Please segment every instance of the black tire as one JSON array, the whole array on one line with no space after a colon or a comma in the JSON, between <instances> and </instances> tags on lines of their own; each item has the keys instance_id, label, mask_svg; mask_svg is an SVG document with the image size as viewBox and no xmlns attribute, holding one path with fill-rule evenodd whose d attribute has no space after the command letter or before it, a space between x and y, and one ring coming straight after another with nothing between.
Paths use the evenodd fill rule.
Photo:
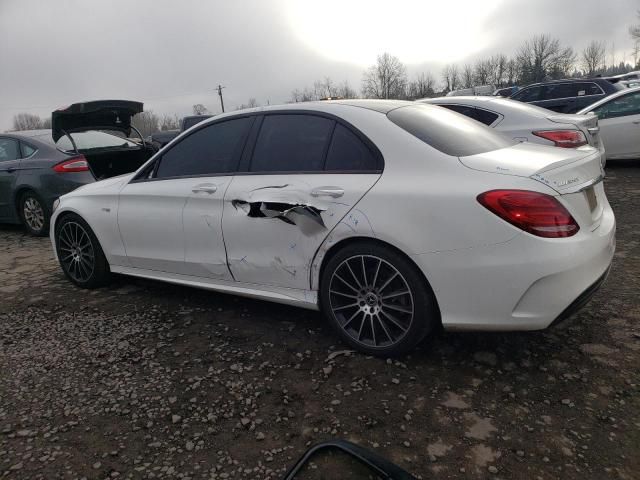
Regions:
<instances>
[{"instance_id":1,"label":"black tire","mask_svg":"<svg viewBox=\"0 0 640 480\"><path fill-rule=\"evenodd\" d=\"M100 287L108 283L111 275L109 266L103 251L95 235L89 226L80 216L73 214L66 214L56 222L55 233L55 243L58 260L65 275L69 280L79 287L89 289Z\"/></svg>"},{"instance_id":2,"label":"black tire","mask_svg":"<svg viewBox=\"0 0 640 480\"><path fill-rule=\"evenodd\" d=\"M359 242L348 245L330 258L323 269L320 285L320 306L326 318L343 341L355 349L367 354L386 357L402 355L412 350L440 323L439 312L433 291L416 266L407 258L393 249L373 242Z\"/></svg>"},{"instance_id":3,"label":"black tire","mask_svg":"<svg viewBox=\"0 0 640 480\"><path fill-rule=\"evenodd\" d=\"M32 191L27 191L20 195L18 203L18 212L22 223L29 234L36 236L46 236L49 231L50 218L51 214L45 203L39 195Z\"/></svg>"}]
</instances>

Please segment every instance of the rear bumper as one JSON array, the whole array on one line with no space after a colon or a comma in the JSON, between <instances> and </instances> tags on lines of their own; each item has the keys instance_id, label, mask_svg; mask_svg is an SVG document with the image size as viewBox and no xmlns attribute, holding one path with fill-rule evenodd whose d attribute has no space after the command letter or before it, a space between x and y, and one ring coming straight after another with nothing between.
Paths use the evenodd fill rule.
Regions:
<instances>
[{"instance_id":1,"label":"rear bumper","mask_svg":"<svg viewBox=\"0 0 640 480\"><path fill-rule=\"evenodd\" d=\"M560 239L544 239L523 233L508 242L469 249L425 254L413 257L431 284L440 308L443 327L449 330L478 330L495 331L540 330L548 327L557 319L572 312L569 308L578 306L594 285L600 286L610 266L615 249L615 219L608 202L604 208L601 224L593 231L582 231L573 237Z\"/></svg>"},{"instance_id":2,"label":"rear bumper","mask_svg":"<svg viewBox=\"0 0 640 480\"><path fill-rule=\"evenodd\" d=\"M602 276L581 294L551 323L550 327L557 326L563 323L588 304L591 299L603 284L606 280L610 271L609 267Z\"/></svg>"}]
</instances>

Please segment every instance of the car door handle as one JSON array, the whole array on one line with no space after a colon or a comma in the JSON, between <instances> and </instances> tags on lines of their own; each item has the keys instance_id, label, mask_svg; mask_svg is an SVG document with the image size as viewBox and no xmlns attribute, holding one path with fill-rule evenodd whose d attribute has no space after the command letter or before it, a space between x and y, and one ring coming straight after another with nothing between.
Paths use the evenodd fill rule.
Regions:
<instances>
[{"instance_id":1,"label":"car door handle","mask_svg":"<svg viewBox=\"0 0 640 480\"><path fill-rule=\"evenodd\" d=\"M194 193L198 193L202 192L206 193L211 194L215 193L217 191L217 187L216 185L208 184L204 184L202 185L198 185L192 188L192 192Z\"/></svg>"},{"instance_id":2,"label":"car door handle","mask_svg":"<svg viewBox=\"0 0 640 480\"><path fill-rule=\"evenodd\" d=\"M312 190L311 195L315 197L324 196L328 196L334 198L338 198L344 195L344 189L337 187L320 187Z\"/></svg>"},{"instance_id":3,"label":"car door handle","mask_svg":"<svg viewBox=\"0 0 640 480\"><path fill-rule=\"evenodd\" d=\"M632 123L637 125L640 124L640 120L635 120L637 121L633 121Z\"/></svg>"},{"instance_id":4,"label":"car door handle","mask_svg":"<svg viewBox=\"0 0 640 480\"><path fill-rule=\"evenodd\" d=\"M7 173L12 173L16 171L18 169L15 167L8 167L6 170Z\"/></svg>"}]
</instances>

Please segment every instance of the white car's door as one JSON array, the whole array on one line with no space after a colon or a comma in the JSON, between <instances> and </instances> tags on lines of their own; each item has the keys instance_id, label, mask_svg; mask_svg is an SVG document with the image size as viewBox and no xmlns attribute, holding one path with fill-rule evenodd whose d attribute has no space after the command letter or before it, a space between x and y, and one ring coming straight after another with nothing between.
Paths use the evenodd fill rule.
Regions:
<instances>
[{"instance_id":1,"label":"white car's door","mask_svg":"<svg viewBox=\"0 0 640 480\"><path fill-rule=\"evenodd\" d=\"M238 282L309 290L311 261L315 253L330 231L340 222L353 226L348 222L356 221L350 211L379 177L382 169L382 158L375 146L352 127L318 115L280 112L266 115L259 119L255 127L255 141L243 160L245 172L238 172L225 194L223 228L230 270Z\"/></svg>"},{"instance_id":2,"label":"white car's door","mask_svg":"<svg viewBox=\"0 0 640 480\"><path fill-rule=\"evenodd\" d=\"M223 197L235 171L246 135L253 118L243 117L232 120L206 125L180 140L155 161L148 174L134 180L120 191L118 223L128 259L133 267L158 271L230 280L221 228Z\"/></svg>"},{"instance_id":3,"label":"white car's door","mask_svg":"<svg viewBox=\"0 0 640 480\"><path fill-rule=\"evenodd\" d=\"M634 92L616 98L592 110L599 116L600 135L605 147L607 158L640 158L640 92Z\"/></svg>"}]
</instances>

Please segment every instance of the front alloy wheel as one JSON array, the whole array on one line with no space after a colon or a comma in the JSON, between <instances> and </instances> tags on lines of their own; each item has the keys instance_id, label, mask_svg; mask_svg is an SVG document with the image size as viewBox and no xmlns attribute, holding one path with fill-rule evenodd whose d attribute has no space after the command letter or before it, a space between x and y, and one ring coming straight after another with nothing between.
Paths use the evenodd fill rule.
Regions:
<instances>
[{"instance_id":1,"label":"front alloy wheel","mask_svg":"<svg viewBox=\"0 0 640 480\"><path fill-rule=\"evenodd\" d=\"M93 288L103 285L108 281L110 274L109 265L98 241L91 229L82 218L73 214L67 214L57 222L55 234L57 255L63 271L68 278L76 285L83 288Z\"/></svg>"},{"instance_id":2,"label":"front alloy wheel","mask_svg":"<svg viewBox=\"0 0 640 480\"><path fill-rule=\"evenodd\" d=\"M59 232L58 239L59 244L58 248L61 253L60 262L63 268L75 282L83 283L90 279L95 267L95 256L90 237L84 228L77 222L69 221L64 223Z\"/></svg>"}]
</instances>

